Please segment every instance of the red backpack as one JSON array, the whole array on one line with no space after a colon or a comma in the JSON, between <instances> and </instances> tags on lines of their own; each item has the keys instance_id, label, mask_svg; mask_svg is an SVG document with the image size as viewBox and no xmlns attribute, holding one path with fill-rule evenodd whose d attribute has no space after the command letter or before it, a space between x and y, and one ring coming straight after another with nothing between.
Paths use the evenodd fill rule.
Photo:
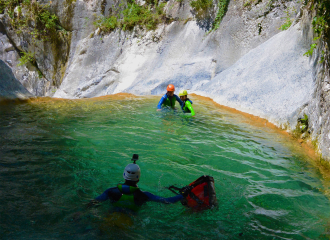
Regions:
<instances>
[{"instance_id":1,"label":"red backpack","mask_svg":"<svg viewBox=\"0 0 330 240\"><path fill-rule=\"evenodd\" d=\"M198 211L208 209L217 205L217 201L216 196L214 184L214 178L210 176L204 175L199 178L193 182L188 185L192 188L185 199L181 200L182 205L186 206L193 209L194 210ZM172 191L171 189L182 190L182 189L172 186L168 188Z\"/></svg>"}]
</instances>

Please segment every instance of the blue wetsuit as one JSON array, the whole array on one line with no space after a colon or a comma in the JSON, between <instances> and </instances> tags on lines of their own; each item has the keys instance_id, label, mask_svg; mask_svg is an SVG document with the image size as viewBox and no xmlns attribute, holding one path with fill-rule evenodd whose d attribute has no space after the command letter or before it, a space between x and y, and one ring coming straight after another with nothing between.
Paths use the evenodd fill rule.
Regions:
<instances>
[{"instance_id":1,"label":"blue wetsuit","mask_svg":"<svg viewBox=\"0 0 330 240\"><path fill-rule=\"evenodd\" d=\"M134 192L134 202L136 206L140 206L147 202L147 201L151 201L165 203L174 203L179 201L184 198L181 194L179 194L173 197L165 198L158 196L152 194L148 192L144 192L139 189ZM120 191L118 187L116 187L110 188L105 191L99 196L94 199L98 201L101 202L108 200L108 199L113 203L117 202L121 198L123 194L131 192L130 191L130 186L126 185L122 185L122 190L123 192Z\"/></svg>"},{"instance_id":2,"label":"blue wetsuit","mask_svg":"<svg viewBox=\"0 0 330 240\"><path fill-rule=\"evenodd\" d=\"M166 92L166 94L163 95L159 102L157 106L157 109L161 109L162 105L166 106L170 106L170 107L174 108L175 102L175 100L178 101L182 109L183 103L183 102L178 96L174 94L173 97L169 97Z\"/></svg>"}]
</instances>

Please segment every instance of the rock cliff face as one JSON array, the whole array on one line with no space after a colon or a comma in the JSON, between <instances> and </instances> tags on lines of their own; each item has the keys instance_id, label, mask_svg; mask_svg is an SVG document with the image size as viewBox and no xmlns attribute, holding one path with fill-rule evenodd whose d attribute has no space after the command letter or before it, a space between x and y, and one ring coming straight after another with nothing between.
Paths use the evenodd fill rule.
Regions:
<instances>
[{"instance_id":1,"label":"rock cliff face","mask_svg":"<svg viewBox=\"0 0 330 240\"><path fill-rule=\"evenodd\" d=\"M309 122L311 137L315 144L314 144L322 155L323 158L330 161L330 93L330 70L329 68L330 64L326 58L324 62L320 63L322 57L324 53L329 56L329 42L325 41L319 47L311 59L311 63L313 66L313 79L315 83L315 88L313 89L312 98L309 102L301 107L300 112L300 117L303 114L307 114L309 117Z\"/></svg>"},{"instance_id":2,"label":"rock cliff face","mask_svg":"<svg viewBox=\"0 0 330 240\"><path fill-rule=\"evenodd\" d=\"M218 9L224 1L213 1L206 15L201 17L191 6L191 1L168 0L165 4L166 19L154 30L136 27L132 30L126 31L117 28L109 33L104 33L93 24L101 16L108 17L121 6L119 0L43 0L37 4L49 4L48 8L51 13L58 16L58 25L54 39L40 43L33 43L30 34L17 32L5 12L0 18L0 58L12 68L17 79L35 95L65 98L87 98L122 92L127 92L139 95L163 94L167 84L172 83L178 90L185 89L210 97L220 104L232 107L265 118L279 126L293 130L297 125L297 120L307 114L309 118L309 133L313 140L318 140L318 146L324 157L330 156L330 144L328 122L330 117L327 111L329 77L326 63L318 64L322 48L311 58L304 56L313 40L312 15L300 1L256 0L238 0L229 2L228 9L218 28L213 27L219 15ZM23 66L17 66L22 50L34 53L35 61ZM290 28L285 31L278 30L282 25L293 20ZM138 4L154 2L149 0Z\"/></svg>"},{"instance_id":3,"label":"rock cliff face","mask_svg":"<svg viewBox=\"0 0 330 240\"><path fill-rule=\"evenodd\" d=\"M1 60L0 61L0 102L1 100L12 99L19 99L23 100L31 97L34 96L23 87L23 86L14 76L11 69Z\"/></svg>"},{"instance_id":4,"label":"rock cliff face","mask_svg":"<svg viewBox=\"0 0 330 240\"><path fill-rule=\"evenodd\" d=\"M299 4L294 2L276 2L272 7L263 2L250 10L244 7L244 1L231 1L226 15L217 31L207 33L207 21L175 21L170 24L160 25L156 31L143 32L138 29L128 32L118 30L106 35L99 34L98 30L91 34L90 22L92 18L91 12L96 11L97 1L83 2L79 0L76 4L75 19L81 19L75 22L73 28L78 34L73 34L70 55L70 59L63 83L54 97L76 98L97 96L125 91L137 94L160 94L164 92L165 86L169 83L173 83L179 88L192 89L201 84L209 81L218 74L234 64L239 59L252 49L263 43L271 37L280 32L279 28L283 22L285 15L284 10L288 8L299 9ZM183 2L181 8L179 2L172 0L167 3L169 17L189 19L194 17L189 6L189 1ZM108 9L113 3L108 1L103 8Z\"/></svg>"}]
</instances>

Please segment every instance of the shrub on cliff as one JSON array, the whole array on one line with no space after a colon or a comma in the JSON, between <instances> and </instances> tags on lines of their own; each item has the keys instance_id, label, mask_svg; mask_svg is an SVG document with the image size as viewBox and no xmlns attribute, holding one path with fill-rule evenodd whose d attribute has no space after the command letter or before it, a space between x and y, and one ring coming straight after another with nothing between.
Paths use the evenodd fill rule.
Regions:
<instances>
[{"instance_id":1,"label":"shrub on cliff","mask_svg":"<svg viewBox=\"0 0 330 240\"><path fill-rule=\"evenodd\" d=\"M112 31L117 28L124 30L132 30L136 26L143 27L148 30L152 30L156 28L165 18L165 14L163 9L166 3L162 3L158 4L158 2L149 1L150 4L139 5L134 0L130 3L125 4L127 5L121 4L120 7L122 9L115 9L112 14L108 17L99 17L94 23L101 31L107 33Z\"/></svg>"},{"instance_id":2,"label":"shrub on cliff","mask_svg":"<svg viewBox=\"0 0 330 240\"><path fill-rule=\"evenodd\" d=\"M219 28L220 24L228 9L229 1L231 0L218 0L218 9L216 17L213 23L212 30L215 30Z\"/></svg>"},{"instance_id":3,"label":"shrub on cliff","mask_svg":"<svg viewBox=\"0 0 330 240\"><path fill-rule=\"evenodd\" d=\"M128 4L127 8L122 11L123 17L122 21L121 22L121 28L124 30L131 30L136 26L142 26L146 27L147 30L152 30L156 28L159 23L161 23L163 17L165 16L163 10L162 10L165 4L163 3L152 9L152 5L146 6L141 6L133 1L133 3L132 4Z\"/></svg>"},{"instance_id":4,"label":"shrub on cliff","mask_svg":"<svg viewBox=\"0 0 330 240\"><path fill-rule=\"evenodd\" d=\"M190 6L191 6L194 12L198 18L202 18L208 15L208 11L213 5L213 0L194 0L190 2Z\"/></svg>"},{"instance_id":5,"label":"shrub on cliff","mask_svg":"<svg viewBox=\"0 0 330 240\"><path fill-rule=\"evenodd\" d=\"M309 50L303 55L309 56L312 56L314 50L317 46L319 39L322 39L329 44L330 44L330 13L329 15L330 9L330 1L320 0L311 0L309 6L310 10L314 10L314 8L316 12L316 16L313 18L312 23L314 31L315 36ZM329 58L329 53L322 52L321 61L322 62L324 61L326 57Z\"/></svg>"},{"instance_id":6,"label":"shrub on cliff","mask_svg":"<svg viewBox=\"0 0 330 240\"><path fill-rule=\"evenodd\" d=\"M65 43L68 38L68 33L60 24L57 16L49 11L49 4L41 4L33 0L0 0L0 13L5 14L10 23L12 29L14 29L19 38L28 43L25 47L19 47L19 55L21 56L19 65L23 65L29 62L35 66L40 76L43 75L38 67L35 55L33 51L41 43L46 41L50 43L54 49L58 49ZM54 53L54 72L56 72L57 64L60 54L55 50Z\"/></svg>"},{"instance_id":7,"label":"shrub on cliff","mask_svg":"<svg viewBox=\"0 0 330 240\"><path fill-rule=\"evenodd\" d=\"M29 0L0 0L0 12L7 14L10 19L11 24L14 28L18 34L24 33L30 35L33 40L49 40L50 35L54 34L58 30L64 30L59 24L58 18L55 14L51 14L48 10L49 5L42 5L37 2L32 2Z\"/></svg>"}]
</instances>

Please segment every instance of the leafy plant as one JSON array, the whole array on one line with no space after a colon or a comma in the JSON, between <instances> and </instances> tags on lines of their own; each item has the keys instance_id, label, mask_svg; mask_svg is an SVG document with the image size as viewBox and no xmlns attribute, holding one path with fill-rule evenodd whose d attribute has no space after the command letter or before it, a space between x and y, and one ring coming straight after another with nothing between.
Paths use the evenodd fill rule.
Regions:
<instances>
[{"instance_id":1,"label":"leafy plant","mask_svg":"<svg viewBox=\"0 0 330 240\"><path fill-rule=\"evenodd\" d=\"M163 6L155 9L155 14L151 11L150 7L141 6L133 2L132 4L128 4L128 6L122 13L124 17L123 18L121 22L122 29L124 30L129 29L127 30L131 30L137 25L144 26L149 30L155 29L157 25L161 22L161 19L163 15L163 11L161 10Z\"/></svg>"},{"instance_id":2,"label":"leafy plant","mask_svg":"<svg viewBox=\"0 0 330 240\"><path fill-rule=\"evenodd\" d=\"M58 18L55 14L51 15L49 11L41 11L38 16L37 16L39 20L43 25L46 29L55 29L57 27L58 23Z\"/></svg>"},{"instance_id":3,"label":"leafy plant","mask_svg":"<svg viewBox=\"0 0 330 240\"><path fill-rule=\"evenodd\" d=\"M304 56L310 57L311 55L312 57L313 52L317 45L318 44L314 43L310 45L310 49L306 52L305 51ZM313 40L314 41L316 38L313 39ZM318 37L317 39L319 39Z\"/></svg>"},{"instance_id":4,"label":"leafy plant","mask_svg":"<svg viewBox=\"0 0 330 240\"><path fill-rule=\"evenodd\" d=\"M306 131L308 128L308 117L305 113L304 116L304 118L301 118L298 120L301 124L300 128L302 133Z\"/></svg>"},{"instance_id":5,"label":"leafy plant","mask_svg":"<svg viewBox=\"0 0 330 240\"><path fill-rule=\"evenodd\" d=\"M318 41L321 38L326 41L330 41L330 34L329 30L330 22L330 1L316 0L311 0L311 9L315 9L316 11L316 16L313 18L312 23L315 35L316 35L313 40L313 42L310 46L310 48L304 55L308 57L312 55L315 48L317 47ZM319 62L323 62L325 58L324 56L324 52L322 52L321 61Z\"/></svg>"},{"instance_id":6,"label":"leafy plant","mask_svg":"<svg viewBox=\"0 0 330 240\"><path fill-rule=\"evenodd\" d=\"M20 59L19 58L20 63L19 61L18 66L19 66L26 65L24 64L30 63L34 64L35 62L35 53L29 52L23 52L25 51L21 52L22 55Z\"/></svg>"},{"instance_id":7,"label":"leafy plant","mask_svg":"<svg viewBox=\"0 0 330 240\"><path fill-rule=\"evenodd\" d=\"M293 19L290 18L290 16L292 13L296 13L296 9L293 7L290 8L290 6L286 12L285 10L286 16L285 18L284 16L285 22L278 28L283 31L283 30L287 30L292 24Z\"/></svg>"},{"instance_id":8,"label":"leafy plant","mask_svg":"<svg viewBox=\"0 0 330 240\"><path fill-rule=\"evenodd\" d=\"M213 23L212 30L215 30L219 28L221 22L227 11L229 3L230 0L219 0L218 3L218 9L216 17Z\"/></svg>"},{"instance_id":9,"label":"leafy plant","mask_svg":"<svg viewBox=\"0 0 330 240\"><path fill-rule=\"evenodd\" d=\"M147 5L140 5L133 1L131 3L127 3L127 6L121 4L119 7L123 9L117 15L112 15L107 18L103 17L99 17L94 23L97 27L99 27L102 32L110 32L117 28L125 30L132 30L136 26L144 27L148 30L152 30L156 28L158 24L162 22L163 19L165 19L165 14L163 10L165 3L158 4L157 0L156 2L150 1L156 4L155 6L151 4Z\"/></svg>"},{"instance_id":10,"label":"leafy plant","mask_svg":"<svg viewBox=\"0 0 330 240\"><path fill-rule=\"evenodd\" d=\"M101 17L97 19L94 23L95 26L99 28L103 32L110 32L116 28L117 28L119 23L117 19L117 17L113 16L108 17L110 18Z\"/></svg>"},{"instance_id":11,"label":"leafy plant","mask_svg":"<svg viewBox=\"0 0 330 240\"><path fill-rule=\"evenodd\" d=\"M288 16L287 15L285 23L281 25L279 29L283 31L283 30L287 30L292 24L292 19Z\"/></svg>"},{"instance_id":12,"label":"leafy plant","mask_svg":"<svg viewBox=\"0 0 330 240\"><path fill-rule=\"evenodd\" d=\"M305 139L309 137L310 136L310 132L308 131L309 123L308 115L304 114L304 118L298 118L296 127L293 131L292 133L295 138L300 139L300 138Z\"/></svg>"}]
</instances>

